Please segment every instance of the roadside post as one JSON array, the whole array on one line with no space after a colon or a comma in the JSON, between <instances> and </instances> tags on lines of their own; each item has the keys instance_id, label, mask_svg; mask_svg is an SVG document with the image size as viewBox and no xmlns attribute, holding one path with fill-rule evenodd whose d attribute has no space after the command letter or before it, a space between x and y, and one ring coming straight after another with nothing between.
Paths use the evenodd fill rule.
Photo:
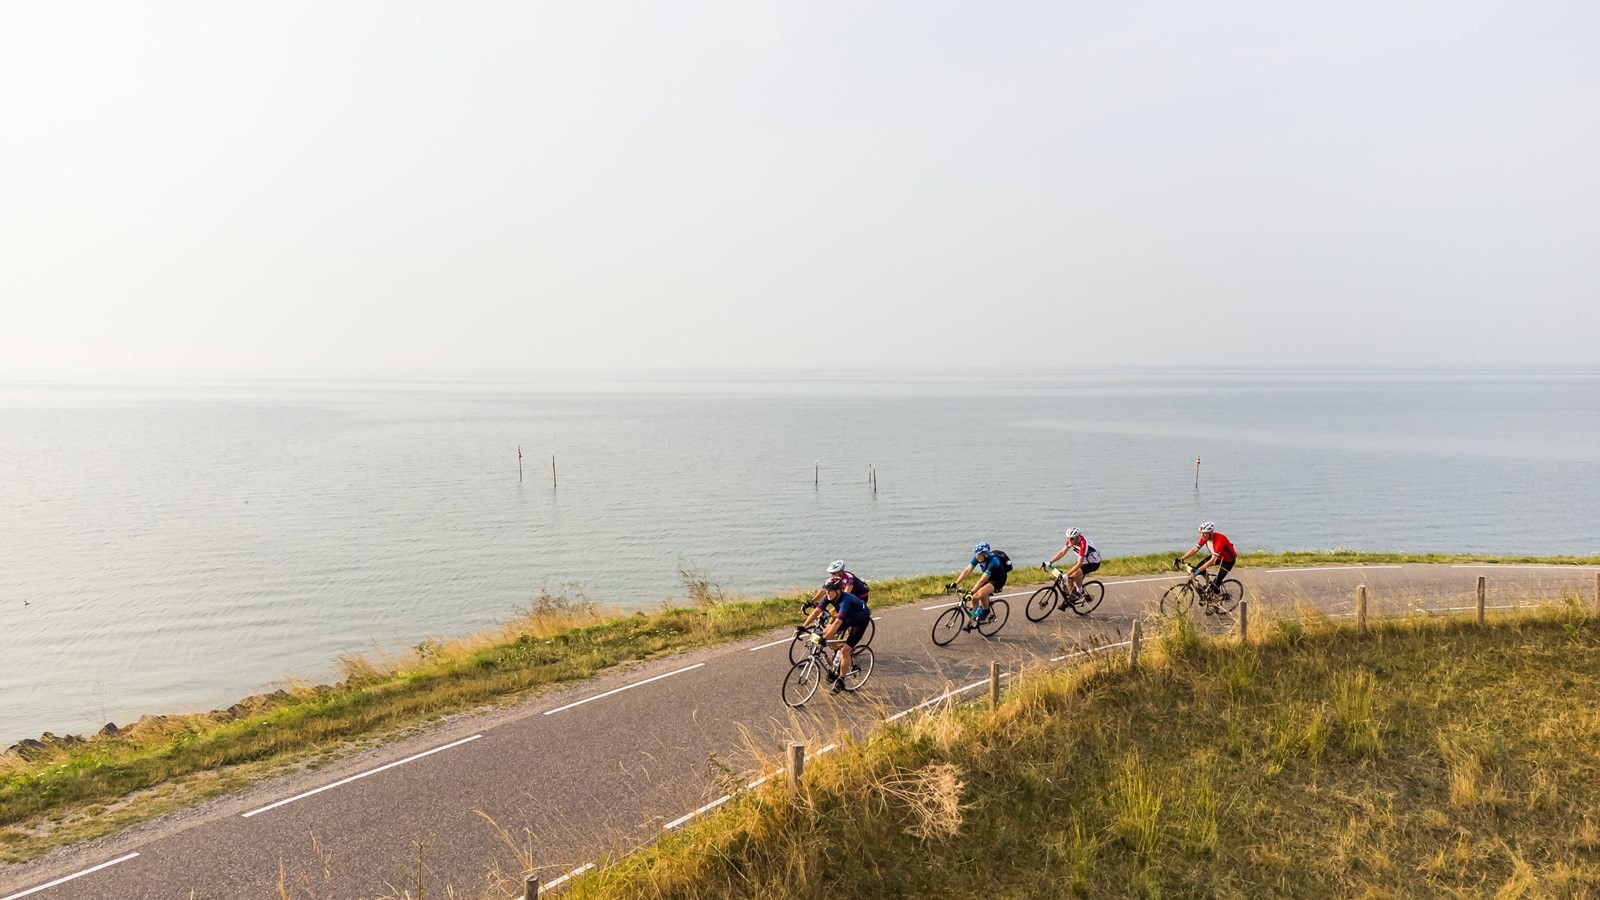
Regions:
<instances>
[{"instance_id":1,"label":"roadside post","mask_svg":"<svg viewBox=\"0 0 1600 900\"><path fill-rule=\"evenodd\" d=\"M1365 585L1357 586L1356 601L1356 615L1358 636L1363 637L1367 636L1367 589Z\"/></svg>"},{"instance_id":2,"label":"roadside post","mask_svg":"<svg viewBox=\"0 0 1600 900\"><path fill-rule=\"evenodd\" d=\"M1239 632L1241 643L1248 642L1249 624L1249 600L1241 600L1238 609L1239 614L1238 619Z\"/></svg>"},{"instance_id":3,"label":"roadside post","mask_svg":"<svg viewBox=\"0 0 1600 900\"><path fill-rule=\"evenodd\" d=\"M537 900L539 892L539 880L537 876L529 875L526 879L523 900Z\"/></svg>"},{"instance_id":4,"label":"roadside post","mask_svg":"<svg viewBox=\"0 0 1600 900\"><path fill-rule=\"evenodd\" d=\"M999 704L1000 676L999 666L997 661L991 661L989 676L989 693L990 707L992 711L997 709Z\"/></svg>"},{"instance_id":5,"label":"roadside post","mask_svg":"<svg viewBox=\"0 0 1600 900\"><path fill-rule=\"evenodd\" d=\"M1480 626L1485 625L1486 577L1481 575L1477 577L1476 586L1476 623Z\"/></svg>"},{"instance_id":6,"label":"roadside post","mask_svg":"<svg viewBox=\"0 0 1600 900\"><path fill-rule=\"evenodd\" d=\"M1135 619L1132 625L1130 640L1129 661L1130 667L1137 667L1142 637L1142 626L1140 620Z\"/></svg>"},{"instance_id":7,"label":"roadside post","mask_svg":"<svg viewBox=\"0 0 1600 900\"><path fill-rule=\"evenodd\" d=\"M805 748L803 744L791 742L787 747L786 776L790 794L797 797L801 794L803 770L805 757Z\"/></svg>"}]
</instances>

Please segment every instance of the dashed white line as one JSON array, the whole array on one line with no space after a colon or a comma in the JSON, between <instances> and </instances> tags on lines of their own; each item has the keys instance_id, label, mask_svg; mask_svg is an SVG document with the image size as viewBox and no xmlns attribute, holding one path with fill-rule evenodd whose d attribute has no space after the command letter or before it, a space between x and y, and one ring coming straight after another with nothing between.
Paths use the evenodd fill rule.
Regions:
<instances>
[{"instance_id":1,"label":"dashed white line","mask_svg":"<svg viewBox=\"0 0 1600 900\"><path fill-rule=\"evenodd\" d=\"M581 874L596 867L594 863L588 863L568 873L541 885L541 889L552 889Z\"/></svg>"},{"instance_id":2,"label":"dashed white line","mask_svg":"<svg viewBox=\"0 0 1600 900\"><path fill-rule=\"evenodd\" d=\"M248 818L262 813L369 776L478 739L483 735L478 734L438 747L414 755L303 793L276 802L252 811L244 813L240 817Z\"/></svg>"},{"instance_id":3,"label":"dashed white line","mask_svg":"<svg viewBox=\"0 0 1600 900\"><path fill-rule=\"evenodd\" d=\"M1450 568L1475 569L1562 569L1570 571L1583 571L1598 568L1591 565L1534 564L1533 564L1453 564Z\"/></svg>"},{"instance_id":4,"label":"dashed white line","mask_svg":"<svg viewBox=\"0 0 1600 900\"><path fill-rule=\"evenodd\" d=\"M755 647L749 648L747 652L752 652L776 646L783 644L787 644L793 642L793 636L770 642Z\"/></svg>"},{"instance_id":5,"label":"dashed white line","mask_svg":"<svg viewBox=\"0 0 1600 900\"><path fill-rule=\"evenodd\" d=\"M928 607L923 607L922 611L929 611L946 608L959 605L959 601L955 601Z\"/></svg>"},{"instance_id":6,"label":"dashed white line","mask_svg":"<svg viewBox=\"0 0 1600 900\"><path fill-rule=\"evenodd\" d=\"M1049 662L1056 662L1075 657L1088 655L1097 652L1131 645L1132 640L1122 642L1104 645L1051 658Z\"/></svg>"},{"instance_id":7,"label":"dashed white line","mask_svg":"<svg viewBox=\"0 0 1600 900\"><path fill-rule=\"evenodd\" d=\"M695 817L716 808L732 799L732 794L721 797L666 824L662 830L671 831L686 823Z\"/></svg>"},{"instance_id":8,"label":"dashed white line","mask_svg":"<svg viewBox=\"0 0 1600 900\"><path fill-rule=\"evenodd\" d=\"M1168 576L1164 576L1148 578L1123 580L1117 580L1109 583L1113 585L1120 585L1144 583L1175 580L1187 578L1187 575L1172 575Z\"/></svg>"},{"instance_id":9,"label":"dashed white line","mask_svg":"<svg viewBox=\"0 0 1600 900\"><path fill-rule=\"evenodd\" d=\"M57 879L48 883L0 898L0 900L16 900L39 892L135 858L141 854L133 852L121 857Z\"/></svg>"},{"instance_id":10,"label":"dashed white line","mask_svg":"<svg viewBox=\"0 0 1600 900\"><path fill-rule=\"evenodd\" d=\"M706 663L697 663L680 669L627 685L544 712L543 715L551 715L640 686L698 668L703 667Z\"/></svg>"},{"instance_id":11,"label":"dashed white line","mask_svg":"<svg viewBox=\"0 0 1600 900\"><path fill-rule=\"evenodd\" d=\"M892 722L913 712L965 692L987 684L989 679L985 679L950 691L886 718L884 722Z\"/></svg>"},{"instance_id":12,"label":"dashed white line","mask_svg":"<svg viewBox=\"0 0 1600 900\"><path fill-rule=\"evenodd\" d=\"M1332 571L1361 569L1365 570L1380 569L1396 569L1404 567L1395 563L1394 565L1359 565L1337 566L1317 566L1294 568L1275 568L1258 570L1263 573L1282 573L1316 571Z\"/></svg>"}]
</instances>

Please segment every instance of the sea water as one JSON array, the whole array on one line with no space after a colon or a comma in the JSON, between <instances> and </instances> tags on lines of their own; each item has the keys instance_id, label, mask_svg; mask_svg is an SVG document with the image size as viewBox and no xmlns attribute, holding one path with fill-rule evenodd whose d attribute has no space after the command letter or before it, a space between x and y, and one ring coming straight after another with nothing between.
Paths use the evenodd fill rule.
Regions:
<instances>
[{"instance_id":1,"label":"sea water","mask_svg":"<svg viewBox=\"0 0 1600 900\"><path fill-rule=\"evenodd\" d=\"M339 653L400 650L429 638L471 632L511 618L542 589L645 610L685 594L682 570L704 574L731 594L764 595L818 582L835 557L867 579L958 570L981 539L1030 566L1054 553L1067 526L1081 527L1106 555L1179 550L1192 544L1196 523L1210 519L1242 549L1353 549L1600 555L1600 371L1244 371L1197 373L1149 371L629 374L439 379L0 383L0 742L162 713L218 708L288 678L329 679Z\"/></svg>"}]
</instances>

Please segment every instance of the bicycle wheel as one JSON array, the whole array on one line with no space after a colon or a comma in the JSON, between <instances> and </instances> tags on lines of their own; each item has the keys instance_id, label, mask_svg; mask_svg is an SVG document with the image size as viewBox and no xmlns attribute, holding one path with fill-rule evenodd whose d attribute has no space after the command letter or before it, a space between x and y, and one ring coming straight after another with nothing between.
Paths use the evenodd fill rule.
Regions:
<instances>
[{"instance_id":1,"label":"bicycle wheel","mask_svg":"<svg viewBox=\"0 0 1600 900\"><path fill-rule=\"evenodd\" d=\"M875 622L870 617L861 639L856 646L860 647L865 647L871 644L875 631Z\"/></svg>"},{"instance_id":2,"label":"bicycle wheel","mask_svg":"<svg viewBox=\"0 0 1600 900\"><path fill-rule=\"evenodd\" d=\"M1223 582L1218 592L1216 606L1219 610L1229 613L1233 612L1244 597L1244 589L1241 583L1231 578Z\"/></svg>"},{"instance_id":3,"label":"bicycle wheel","mask_svg":"<svg viewBox=\"0 0 1600 900\"><path fill-rule=\"evenodd\" d=\"M808 634L797 634L789 645L789 657L792 664L797 664L806 659L809 654L810 643L808 639Z\"/></svg>"},{"instance_id":4,"label":"bicycle wheel","mask_svg":"<svg viewBox=\"0 0 1600 900\"><path fill-rule=\"evenodd\" d=\"M1040 589L1031 596L1025 607L1025 616L1032 622L1041 622L1050 616L1056 608L1061 598L1055 585L1051 584Z\"/></svg>"},{"instance_id":5,"label":"bicycle wheel","mask_svg":"<svg viewBox=\"0 0 1600 900\"><path fill-rule=\"evenodd\" d=\"M1163 593L1160 603L1160 615L1184 614L1190 611L1196 602L1197 596L1195 589L1191 583L1187 581L1173 586Z\"/></svg>"},{"instance_id":6,"label":"bicycle wheel","mask_svg":"<svg viewBox=\"0 0 1600 900\"><path fill-rule=\"evenodd\" d=\"M948 609L940 614L933 625L932 636L933 642L938 646L948 646L962 631L967 617L965 609L959 605Z\"/></svg>"},{"instance_id":7,"label":"bicycle wheel","mask_svg":"<svg viewBox=\"0 0 1600 900\"><path fill-rule=\"evenodd\" d=\"M852 665L857 671L853 674L842 676L844 689L848 691L858 690L869 678L875 662L872 650L864 645L859 645L852 649Z\"/></svg>"},{"instance_id":8,"label":"bicycle wheel","mask_svg":"<svg viewBox=\"0 0 1600 900\"><path fill-rule=\"evenodd\" d=\"M1000 631L1007 621L1009 614L1009 604L1005 599L991 599L990 606L984 618L980 620L977 626L979 633L987 637L991 637Z\"/></svg>"},{"instance_id":9,"label":"bicycle wheel","mask_svg":"<svg viewBox=\"0 0 1600 900\"><path fill-rule=\"evenodd\" d=\"M809 700L816 692L820 683L822 668L816 660L808 657L793 666L783 682L782 693L784 702L791 707L799 707Z\"/></svg>"},{"instance_id":10,"label":"bicycle wheel","mask_svg":"<svg viewBox=\"0 0 1600 900\"><path fill-rule=\"evenodd\" d=\"M1082 587L1083 598L1074 603L1072 607L1073 611L1081 616L1086 616L1093 612L1102 602L1104 594L1104 584L1097 580L1085 581Z\"/></svg>"}]
</instances>

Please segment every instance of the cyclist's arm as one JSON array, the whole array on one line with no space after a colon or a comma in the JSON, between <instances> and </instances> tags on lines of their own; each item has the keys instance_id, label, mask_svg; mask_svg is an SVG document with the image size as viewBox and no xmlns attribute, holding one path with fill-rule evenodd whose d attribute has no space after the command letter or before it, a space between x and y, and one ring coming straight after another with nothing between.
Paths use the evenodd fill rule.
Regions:
<instances>
[{"instance_id":1,"label":"cyclist's arm","mask_svg":"<svg viewBox=\"0 0 1600 900\"><path fill-rule=\"evenodd\" d=\"M970 564L963 568L956 578L954 579L954 583L958 586L965 577L972 572L972 567Z\"/></svg>"},{"instance_id":2,"label":"cyclist's arm","mask_svg":"<svg viewBox=\"0 0 1600 900\"><path fill-rule=\"evenodd\" d=\"M1053 565L1065 556L1069 549L1065 546L1047 561L1046 565Z\"/></svg>"},{"instance_id":3,"label":"cyclist's arm","mask_svg":"<svg viewBox=\"0 0 1600 900\"><path fill-rule=\"evenodd\" d=\"M1197 543L1197 544L1179 558L1180 562L1188 560L1192 556L1200 549L1202 545Z\"/></svg>"},{"instance_id":4,"label":"cyclist's arm","mask_svg":"<svg viewBox=\"0 0 1600 900\"><path fill-rule=\"evenodd\" d=\"M813 625L823 610L821 606L813 608L806 618L802 626L808 628Z\"/></svg>"},{"instance_id":5,"label":"cyclist's arm","mask_svg":"<svg viewBox=\"0 0 1600 900\"><path fill-rule=\"evenodd\" d=\"M842 619L836 617L829 622L822 635L824 640L832 639L839 630L842 623Z\"/></svg>"}]
</instances>

